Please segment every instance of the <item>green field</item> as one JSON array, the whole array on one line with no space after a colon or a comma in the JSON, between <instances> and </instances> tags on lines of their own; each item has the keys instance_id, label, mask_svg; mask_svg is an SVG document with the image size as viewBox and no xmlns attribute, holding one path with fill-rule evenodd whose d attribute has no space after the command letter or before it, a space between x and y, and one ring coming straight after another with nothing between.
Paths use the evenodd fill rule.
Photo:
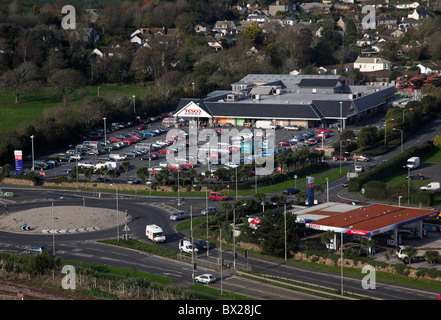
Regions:
<instances>
[{"instance_id":1,"label":"green field","mask_svg":"<svg viewBox=\"0 0 441 320\"><path fill-rule=\"evenodd\" d=\"M20 104L15 104L15 95L8 93L4 93L0 95L0 132L30 125L35 121L43 117L45 110L57 107L62 107L62 97L54 88L43 87L34 92L23 94L20 97ZM146 87L132 86L102 85L100 89L100 96L109 100L113 101L120 97L132 97L134 94L139 99L143 99L146 95ZM98 90L97 86L87 86L77 90L72 94L68 103L74 105L81 103L85 99L89 97L96 97Z\"/></svg>"}]
</instances>

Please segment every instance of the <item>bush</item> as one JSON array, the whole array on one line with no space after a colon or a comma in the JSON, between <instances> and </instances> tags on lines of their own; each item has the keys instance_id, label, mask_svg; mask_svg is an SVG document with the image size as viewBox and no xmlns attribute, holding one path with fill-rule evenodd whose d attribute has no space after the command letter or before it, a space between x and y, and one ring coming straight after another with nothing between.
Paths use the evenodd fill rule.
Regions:
<instances>
[{"instance_id":1,"label":"bush","mask_svg":"<svg viewBox=\"0 0 441 320\"><path fill-rule=\"evenodd\" d=\"M386 190L386 183L385 183L381 181L373 180L374 181L370 181L364 185L362 186L365 190L365 194L364 195L368 198L370 198L378 200L382 200L386 199L387 195Z\"/></svg>"}]
</instances>

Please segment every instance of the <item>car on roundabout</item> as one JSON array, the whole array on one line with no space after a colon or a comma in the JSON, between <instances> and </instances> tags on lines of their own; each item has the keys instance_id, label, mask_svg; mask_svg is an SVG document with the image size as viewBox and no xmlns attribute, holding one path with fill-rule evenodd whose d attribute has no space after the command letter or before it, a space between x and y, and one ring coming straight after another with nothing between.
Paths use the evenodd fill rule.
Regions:
<instances>
[{"instance_id":1,"label":"car on roundabout","mask_svg":"<svg viewBox=\"0 0 441 320\"><path fill-rule=\"evenodd\" d=\"M179 220L183 220L187 218L188 217L188 213L185 211L177 211L170 215L170 220L174 221Z\"/></svg>"},{"instance_id":2,"label":"car on roundabout","mask_svg":"<svg viewBox=\"0 0 441 320\"><path fill-rule=\"evenodd\" d=\"M44 252L48 252L47 246L39 244L41 245L36 245L28 248L26 251L27 253L32 254L43 254Z\"/></svg>"},{"instance_id":3,"label":"car on roundabout","mask_svg":"<svg viewBox=\"0 0 441 320\"><path fill-rule=\"evenodd\" d=\"M208 274L203 274L195 277L195 281L201 283L207 284L214 283L216 281L216 277L214 275L210 274L206 273Z\"/></svg>"}]
</instances>

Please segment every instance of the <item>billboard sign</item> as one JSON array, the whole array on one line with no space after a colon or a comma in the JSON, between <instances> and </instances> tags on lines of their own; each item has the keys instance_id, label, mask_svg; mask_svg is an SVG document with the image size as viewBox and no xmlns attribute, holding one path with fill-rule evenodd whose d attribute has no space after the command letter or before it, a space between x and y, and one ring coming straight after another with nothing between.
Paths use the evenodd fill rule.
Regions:
<instances>
[{"instance_id":1,"label":"billboard sign","mask_svg":"<svg viewBox=\"0 0 441 320\"><path fill-rule=\"evenodd\" d=\"M23 157L22 150L14 150L15 166L15 174L18 175L19 175L22 170L23 172Z\"/></svg>"}]
</instances>

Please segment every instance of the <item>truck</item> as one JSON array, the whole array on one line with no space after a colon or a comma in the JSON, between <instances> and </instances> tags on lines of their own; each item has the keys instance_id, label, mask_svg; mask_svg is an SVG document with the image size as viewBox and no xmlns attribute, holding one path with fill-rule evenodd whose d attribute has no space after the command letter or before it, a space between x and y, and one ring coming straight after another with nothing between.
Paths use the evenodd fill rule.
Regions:
<instances>
[{"instance_id":1,"label":"truck","mask_svg":"<svg viewBox=\"0 0 441 320\"><path fill-rule=\"evenodd\" d=\"M424 259L425 259L425 254L429 251L435 251L441 253L441 248L426 248L422 247L424 248L415 248L416 252L415 256L411 257L411 261L410 262L414 261L418 261ZM398 260L403 261L409 261L409 257L408 256L405 252L406 246L400 245L397 249L397 256Z\"/></svg>"},{"instance_id":2,"label":"truck","mask_svg":"<svg viewBox=\"0 0 441 320\"><path fill-rule=\"evenodd\" d=\"M108 170L118 170L120 169L120 165L119 162L115 161L108 161L101 163L97 163L94 167L94 172L104 167L107 167Z\"/></svg>"},{"instance_id":3,"label":"truck","mask_svg":"<svg viewBox=\"0 0 441 320\"><path fill-rule=\"evenodd\" d=\"M147 238L156 243L161 243L166 241L166 237L162 229L162 228L155 224L149 224L151 225L146 225L146 231L145 231Z\"/></svg>"},{"instance_id":4,"label":"truck","mask_svg":"<svg viewBox=\"0 0 441 320\"><path fill-rule=\"evenodd\" d=\"M192 253L192 249L193 247L191 242L187 240L182 239L180 240L179 241L179 250L182 254L182 252L191 254ZM194 253L198 253L198 249L196 248L194 248L193 251Z\"/></svg>"},{"instance_id":5,"label":"truck","mask_svg":"<svg viewBox=\"0 0 441 320\"><path fill-rule=\"evenodd\" d=\"M255 124L255 128L259 129L276 129L276 125L274 125L272 121L258 120Z\"/></svg>"},{"instance_id":6,"label":"truck","mask_svg":"<svg viewBox=\"0 0 441 320\"><path fill-rule=\"evenodd\" d=\"M438 182L430 182L430 183L419 188L422 190L428 191L432 191L438 188L440 188L440 183Z\"/></svg>"},{"instance_id":7,"label":"truck","mask_svg":"<svg viewBox=\"0 0 441 320\"><path fill-rule=\"evenodd\" d=\"M408 159L405 166L403 167L410 169L410 170L418 168L420 164L420 158L418 157L412 157Z\"/></svg>"}]
</instances>

